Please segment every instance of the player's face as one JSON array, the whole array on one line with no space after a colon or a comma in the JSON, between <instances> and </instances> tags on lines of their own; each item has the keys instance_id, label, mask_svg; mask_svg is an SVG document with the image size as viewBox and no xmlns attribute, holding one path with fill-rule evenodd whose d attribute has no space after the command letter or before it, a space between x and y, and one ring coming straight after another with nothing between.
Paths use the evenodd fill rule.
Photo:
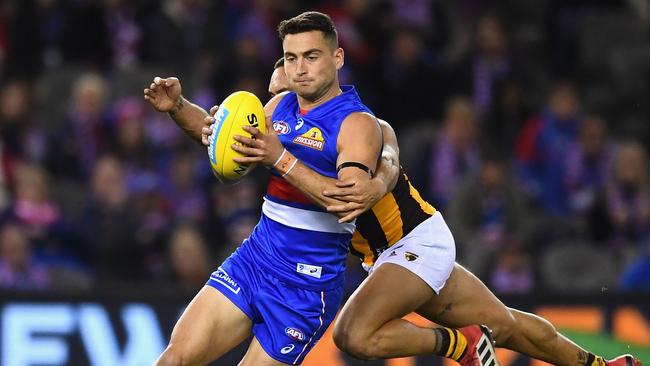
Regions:
<instances>
[{"instance_id":1,"label":"player's face","mask_svg":"<svg viewBox=\"0 0 650 366\"><path fill-rule=\"evenodd\" d=\"M271 76L268 90L272 98L273 97L278 94L283 92L289 90L289 82L285 70L286 69L282 66L275 69Z\"/></svg>"},{"instance_id":2,"label":"player's face","mask_svg":"<svg viewBox=\"0 0 650 366\"><path fill-rule=\"evenodd\" d=\"M291 89L304 99L314 102L324 95L334 86L337 79L337 71L343 66L343 50L339 48L333 49L331 44L325 39L321 31L311 31L297 34L290 34L284 37L283 45L286 75Z\"/></svg>"}]
</instances>

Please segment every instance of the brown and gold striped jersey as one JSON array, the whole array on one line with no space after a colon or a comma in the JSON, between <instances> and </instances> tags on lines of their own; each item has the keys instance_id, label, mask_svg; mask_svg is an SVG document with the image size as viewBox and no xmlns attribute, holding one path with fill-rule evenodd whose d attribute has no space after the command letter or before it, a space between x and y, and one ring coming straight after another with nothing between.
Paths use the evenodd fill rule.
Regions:
<instances>
[{"instance_id":1,"label":"brown and gold striped jersey","mask_svg":"<svg viewBox=\"0 0 650 366\"><path fill-rule=\"evenodd\" d=\"M356 221L356 230L353 235L351 244L350 252L362 258L364 268L370 268L382 252L405 236L417 226L435 213L435 208L430 204L422 199L419 193L411 184L405 173L401 169L395 188L385 196L370 210L359 216Z\"/></svg>"}]
</instances>

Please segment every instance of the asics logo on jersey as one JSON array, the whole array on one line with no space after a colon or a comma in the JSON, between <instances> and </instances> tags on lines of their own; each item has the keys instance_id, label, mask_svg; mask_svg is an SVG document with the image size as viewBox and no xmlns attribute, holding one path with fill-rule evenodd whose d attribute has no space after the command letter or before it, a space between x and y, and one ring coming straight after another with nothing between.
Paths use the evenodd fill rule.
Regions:
<instances>
[{"instance_id":1,"label":"asics logo on jersey","mask_svg":"<svg viewBox=\"0 0 650 366\"><path fill-rule=\"evenodd\" d=\"M291 327L286 327L285 330L285 334L291 338L297 341L301 341L305 339L303 332L298 329Z\"/></svg>"},{"instance_id":2,"label":"asics logo on jersey","mask_svg":"<svg viewBox=\"0 0 650 366\"><path fill-rule=\"evenodd\" d=\"M406 253L405 251L405 259L408 261L415 261L419 256L416 254L407 251Z\"/></svg>"},{"instance_id":3,"label":"asics logo on jersey","mask_svg":"<svg viewBox=\"0 0 650 366\"><path fill-rule=\"evenodd\" d=\"M275 132L279 135L283 135L287 134L291 132L291 128L287 122L281 121L274 121L273 124L273 128Z\"/></svg>"},{"instance_id":4,"label":"asics logo on jersey","mask_svg":"<svg viewBox=\"0 0 650 366\"><path fill-rule=\"evenodd\" d=\"M232 279L223 269L219 268L211 274L211 279L216 282L220 283L237 295L241 289L237 282Z\"/></svg>"},{"instance_id":5,"label":"asics logo on jersey","mask_svg":"<svg viewBox=\"0 0 650 366\"><path fill-rule=\"evenodd\" d=\"M324 139L322 136L322 132L318 128L314 127L310 129L310 130L294 139L293 142L298 144L322 151L324 146Z\"/></svg>"},{"instance_id":6,"label":"asics logo on jersey","mask_svg":"<svg viewBox=\"0 0 650 366\"><path fill-rule=\"evenodd\" d=\"M289 344L281 349L280 351L282 354L286 354L291 352L294 349L295 345L293 344Z\"/></svg>"}]
</instances>

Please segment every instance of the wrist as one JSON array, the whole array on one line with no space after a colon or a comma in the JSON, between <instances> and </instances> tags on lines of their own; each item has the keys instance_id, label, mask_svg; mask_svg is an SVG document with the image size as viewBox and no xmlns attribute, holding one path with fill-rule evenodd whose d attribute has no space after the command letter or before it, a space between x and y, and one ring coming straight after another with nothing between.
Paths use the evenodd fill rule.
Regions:
<instances>
[{"instance_id":1,"label":"wrist","mask_svg":"<svg viewBox=\"0 0 650 366\"><path fill-rule=\"evenodd\" d=\"M185 98L181 95L174 103L173 107L167 112L172 116L173 116L180 112L185 106L186 102Z\"/></svg>"},{"instance_id":2,"label":"wrist","mask_svg":"<svg viewBox=\"0 0 650 366\"><path fill-rule=\"evenodd\" d=\"M298 162L298 160L295 156L285 149L284 148L283 152L274 164L273 167L280 175L284 177L290 173Z\"/></svg>"}]
</instances>

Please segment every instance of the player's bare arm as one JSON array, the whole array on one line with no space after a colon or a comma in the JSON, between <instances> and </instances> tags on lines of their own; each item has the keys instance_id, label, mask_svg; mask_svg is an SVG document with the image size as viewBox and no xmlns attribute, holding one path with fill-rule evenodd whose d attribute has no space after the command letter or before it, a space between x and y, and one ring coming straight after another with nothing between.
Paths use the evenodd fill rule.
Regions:
<instances>
[{"instance_id":1,"label":"player's bare arm","mask_svg":"<svg viewBox=\"0 0 650 366\"><path fill-rule=\"evenodd\" d=\"M392 127L384 120L378 119L381 129L383 137L383 143L382 158L373 179L365 181L336 181L337 189L326 190L322 193L326 196L347 202L340 205L331 205L327 207L327 211L335 213L346 213L344 221L350 221L371 208L384 196L394 188L397 181L400 170L399 157L399 149L396 135Z\"/></svg>"},{"instance_id":2,"label":"player's bare arm","mask_svg":"<svg viewBox=\"0 0 650 366\"><path fill-rule=\"evenodd\" d=\"M174 77L163 78L155 77L149 87L144 89L144 99L150 103L154 108L160 112L167 113L184 132L198 142L202 142L202 129L205 124L204 118L208 117L208 113L201 107L190 102L182 96L182 87L178 78Z\"/></svg>"},{"instance_id":3,"label":"player's bare arm","mask_svg":"<svg viewBox=\"0 0 650 366\"><path fill-rule=\"evenodd\" d=\"M339 181L352 181L364 183L370 181L375 174L382 148L382 136L381 129L375 117L367 113L353 113L345 119L342 124L337 143L338 153L337 166Z\"/></svg>"},{"instance_id":4,"label":"player's bare arm","mask_svg":"<svg viewBox=\"0 0 650 366\"><path fill-rule=\"evenodd\" d=\"M236 140L243 145L235 145L231 147L246 156L233 159L238 163L243 164L258 163L270 168L276 169L287 181L298 189L315 203L325 208L329 205L337 205L345 203L334 198L327 197L322 194L323 190L336 187L336 179L321 175L302 163L283 147L271 125L271 117L278 103L286 93L282 93L272 98L265 106L265 111L267 123L267 134L263 134L256 128L246 126L242 128L250 133L253 138L249 138L245 136L235 136ZM203 133L205 141L212 132L210 128L204 128ZM290 163L292 166L281 167L281 155L285 164Z\"/></svg>"},{"instance_id":5,"label":"player's bare arm","mask_svg":"<svg viewBox=\"0 0 650 366\"><path fill-rule=\"evenodd\" d=\"M242 146L237 145L233 146L234 150L247 156L233 159L239 163L259 163L277 170L289 182L310 198L314 202L322 207L337 206L347 203L338 199L324 195L322 191L336 189L337 180L321 175L302 163L290 153L284 149L276 135L270 127L266 135L260 133L257 129L245 125L244 129L251 134L253 138L241 136L234 137ZM351 148L345 146L352 145L357 148L365 146L357 140L363 138L358 134L364 134L362 130L356 132L357 125L371 125L377 134L378 146L381 147L381 134L374 118L370 115L357 113L352 115L343 123L337 144L339 151L339 159L346 158L346 154L350 154ZM353 170L346 168L341 170L346 181L370 181L371 175L357 168ZM375 151L372 159L368 159L363 155L358 155L364 159L354 160L374 170L376 167L378 151ZM354 212L354 216L349 217L351 212L341 210L336 214L344 221L351 221L363 211ZM384 186L376 189L382 193L373 194L380 197L386 193L388 187ZM358 139L347 139L340 136L348 132ZM367 122L359 124L354 121L359 119ZM346 132L346 124L351 131ZM359 175L365 176L361 179L357 179ZM343 151L347 152L341 155Z\"/></svg>"}]
</instances>

